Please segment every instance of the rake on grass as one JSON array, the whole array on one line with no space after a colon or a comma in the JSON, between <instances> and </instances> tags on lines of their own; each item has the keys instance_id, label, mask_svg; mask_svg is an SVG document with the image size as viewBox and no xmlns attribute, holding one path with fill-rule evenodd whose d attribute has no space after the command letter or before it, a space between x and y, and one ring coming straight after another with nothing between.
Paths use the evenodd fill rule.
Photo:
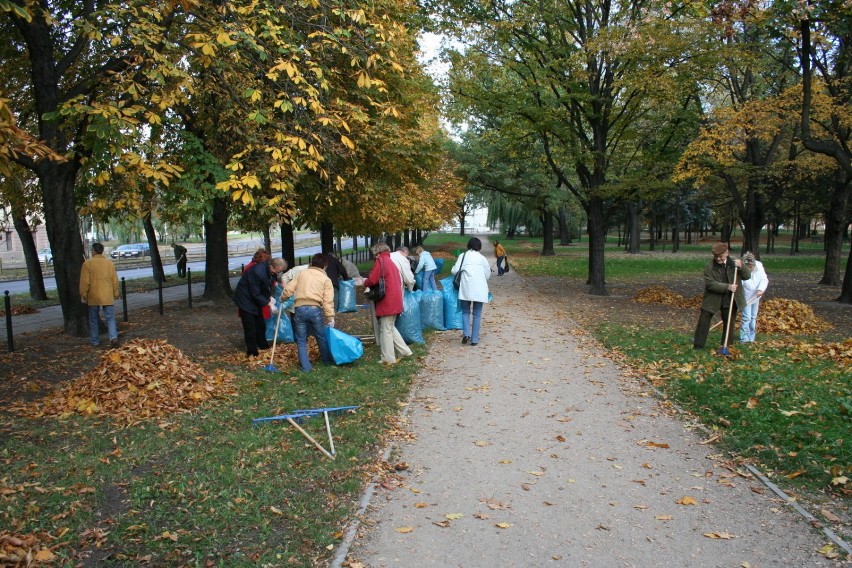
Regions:
<instances>
[{"instance_id":1,"label":"rake on grass","mask_svg":"<svg viewBox=\"0 0 852 568\"><path fill-rule=\"evenodd\" d=\"M265 370L271 372L277 372L278 370L273 363L277 341L278 332L283 310L279 305L278 313L276 321L275 329L274 333L273 344L271 351L270 359L269 363L265 366Z\"/></svg>"},{"instance_id":2,"label":"rake on grass","mask_svg":"<svg viewBox=\"0 0 852 568\"><path fill-rule=\"evenodd\" d=\"M725 356L730 356L730 352L728 348L728 342L730 333L732 312L735 301L735 295L733 292L730 302L726 328L722 347L716 353ZM738 267L735 264L733 283L736 284Z\"/></svg>"},{"instance_id":3,"label":"rake on grass","mask_svg":"<svg viewBox=\"0 0 852 568\"><path fill-rule=\"evenodd\" d=\"M343 406L339 407L331 407L300 410L296 410L290 413L271 417L252 419L254 425L264 421L285 420L298 430L301 434L324 454L331 459L335 459L336 454L330 425L329 414L344 412L356 409L358 406ZM320 414L323 414L330 447L330 452L321 445L297 423Z\"/></svg>"}]
</instances>

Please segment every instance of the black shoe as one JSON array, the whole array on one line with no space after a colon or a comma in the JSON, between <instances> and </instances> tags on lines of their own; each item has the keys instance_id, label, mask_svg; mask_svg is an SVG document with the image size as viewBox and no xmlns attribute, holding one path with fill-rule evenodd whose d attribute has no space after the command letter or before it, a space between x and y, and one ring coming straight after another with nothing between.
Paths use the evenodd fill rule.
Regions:
<instances>
[{"instance_id":1,"label":"black shoe","mask_svg":"<svg viewBox=\"0 0 852 568\"><path fill-rule=\"evenodd\" d=\"M471 346L475 346L478 345L478 342L471 342Z\"/></svg>"},{"instance_id":2,"label":"black shoe","mask_svg":"<svg viewBox=\"0 0 852 568\"><path fill-rule=\"evenodd\" d=\"M112 347L118 347L119 345L119 341L117 338L115 339L110 340L110 343Z\"/></svg>"},{"instance_id":3,"label":"black shoe","mask_svg":"<svg viewBox=\"0 0 852 568\"><path fill-rule=\"evenodd\" d=\"M462 340L462 344L466 344L470 341L470 337L468 336L463 336Z\"/></svg>"}]
</instances>

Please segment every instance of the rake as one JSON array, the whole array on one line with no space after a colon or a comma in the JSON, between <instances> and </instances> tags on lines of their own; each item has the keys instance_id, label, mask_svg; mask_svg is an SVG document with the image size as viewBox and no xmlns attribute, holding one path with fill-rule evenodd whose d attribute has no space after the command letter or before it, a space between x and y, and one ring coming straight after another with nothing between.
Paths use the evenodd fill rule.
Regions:
<instances>
[{"instance_id":1,"label":"rake","mask_svg":"<svg viewBox=\"0 0 852 568\"><path fill-rule=\"evenodd\" d=\"M735 294L732 292L731 302L730 302L726 328L722 347L716 353L725 356L730 356L730 352L728 348L728 342L730 333L732 312L735 301ZM733 283L736 284L738 267L735 264Z\"/></svg>"},{"instance_id":2,"label":"rake","mask_svg":"<svg viewBox=\"0 0 852 568\"><path fill-rule=\"evenodd\" d=\"M339 407L333 407L297 410L290 413L264 418L257 418L252 420L253 424L257 424L264 421L285 420L298 430L301 434L325 455L331 459L335 459L336 454L330 425L329 414L349 411L357 408L357 406L343 406ZM297 423L299 422L318 415L323 415L329 441L330 451L326 449L321 445L307 432Z\"/></svg>"}]
</instances>

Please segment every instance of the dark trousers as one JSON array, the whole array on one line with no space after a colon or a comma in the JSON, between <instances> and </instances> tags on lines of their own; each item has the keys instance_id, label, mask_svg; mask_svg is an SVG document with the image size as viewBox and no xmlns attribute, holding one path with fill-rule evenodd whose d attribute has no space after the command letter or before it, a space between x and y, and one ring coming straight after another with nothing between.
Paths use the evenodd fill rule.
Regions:
<instances>
[{"instance_id":1,"label":"dark trousers","mask_svg":"<svg viewBox=\"0 0 852 568\"><path fill-rule=\"evenodd\" d=\"M177 273L178 277L186 277L187 271L187 262L186 260L182 260L177 263Z\"/></svg>"},{"instance_id":2,"label":"dark trousers","mask_svg":"<svg viewBox=\"0 0 852 568\"><path fill-rule=\"evenodd\" d=\"M503 261L504 262L506 258L506 256L505 255L497 257L496 265L498 270L498 275L503 275L505 271L502 265Z\"/></svg>"},{"instance_id":3,"label":"dark trousers","mask_svg":"<svg viewBox=\"0 0 852 568\"><path fill-rule=\"evenodd\" d=\"M701 309L698 323L695 330L693 342L694 347L699 348L703 348L706 344L712 319L714 313ZM728 328L728 344L733 337L737 311L736 303L731 311L731 321L728 321L729 306L721 308L721 315L723 323L722 328L722 334L719 345L723 345L725 340L725 329Z\"/></svg>"},{"instance_id":4,"label":"dark trousers","mask_svg":"<svg viewBox=\"0 0 852 568\"><path fill-rule=\"evenodd\" d=\"M239 315L242 323L246 348L246 354L250 356L259 356L259 349L267 349L269 345L266 339L266 322L260 313L256 314L251 314L239 309Z\"/></svg>"}]
</instances>

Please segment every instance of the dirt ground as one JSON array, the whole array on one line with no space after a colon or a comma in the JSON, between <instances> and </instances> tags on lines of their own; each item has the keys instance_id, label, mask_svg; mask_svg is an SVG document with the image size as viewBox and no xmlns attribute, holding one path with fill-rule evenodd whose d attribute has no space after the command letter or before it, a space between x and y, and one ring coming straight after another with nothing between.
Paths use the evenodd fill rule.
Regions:
<instances>
[{"instance_id":1,"label":"dirt ground","mask_svg":"<svg viewBox=\"0 0 852 568\"><path fill-rule=\"evenodd\" d=\"M130 312L129 322L119 322L120 337L123 342L135 338L164 339L192 359L201 362L233 362L243 351L241 327L233 304L229 301L196 301L193 308L169 307L161 317L155 307ZM645 287L662 284L671 290L688 298L701 293L700 279L691 277L681 277L658 281L635 281L628 284L613 283L609 286L610 296L590 296L583 281L536 278L536 288L547 294L557 296L571 307L571 317L587 328L592 328L600 322L615 318L624 323L635 323L658 328L676 328L688 333L694 328L698 311L654 304L639 303L633 299L637 291ZM86 338L69 337L58 328L39 335L38 341L19 342L28 345L13 353L0 353L0 375L8 379L0 382L0 401L9 402L41 396L59 382L75 378L94 368L108 348L105 344L98 348L89 347ZM767 298L783 298L800 301L811 307L816 315L830 322L833 328L824 335L828 341L852 337L852 306L839 304L833 301L840 293L839 287L818 286L813 275L773 273ZM358 314L338 314L337 326L350 333L371 334L369 319L363 311ZM288 346L283 346L281 357L288 357Z\"/></svg>"}]
</instances>

